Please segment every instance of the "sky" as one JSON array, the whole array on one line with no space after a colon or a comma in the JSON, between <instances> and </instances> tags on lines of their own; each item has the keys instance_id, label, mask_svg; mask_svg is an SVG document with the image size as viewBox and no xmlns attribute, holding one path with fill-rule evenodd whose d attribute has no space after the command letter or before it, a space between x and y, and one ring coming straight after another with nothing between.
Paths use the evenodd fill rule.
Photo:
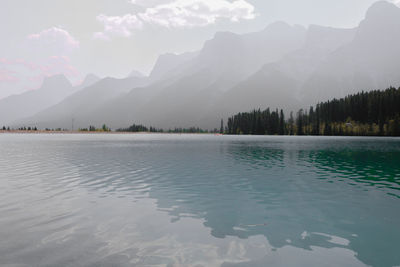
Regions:
<instances>
[{"instance_id":1,"label":"sky","mask_svg":"<svg viewBox=\"0 0 400 267\"><path fill-rule=\"evenodd\" d=\"M0 98L39 88L44 77L62 73L74 84L79 84L86 74L92 73L102 77L126 77L133 69L148 75L158 56L165 53L180 53L199 50L205 41L212 38L217 31L229 31L237 33L260 31L272 22L279 21L306 26L313 24L344 28L356 27L364 17L366 10L377 0L189 0L5 0L0 2ZM391 0L399 5L400 0Z\"/></svg>"}]
</instances>

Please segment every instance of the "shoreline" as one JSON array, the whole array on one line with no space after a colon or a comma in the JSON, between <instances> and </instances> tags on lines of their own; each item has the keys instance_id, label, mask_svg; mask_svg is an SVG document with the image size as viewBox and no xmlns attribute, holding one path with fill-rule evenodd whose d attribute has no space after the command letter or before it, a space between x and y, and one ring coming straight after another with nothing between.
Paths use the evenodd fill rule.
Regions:
<instances>
[{"instance_id":1,"label":"shoreline","mask_svg":"<svg viewBox=\"0 0 400 267\"><path fill-rule=\"evenodd\" d=\"M145 134L193 134L206 135L204 134L213 135L222 135L224 134L208 133L182 133L156 132L124 132L108 131L110 132L102 131L91 131L93 132L85 131L53 131L39 130L35 131L21 130L0 130L0 134L88 134L86 135L93 134Z\"/></svg>"},{"instance_id":2,"label":"shoreline","mask_svg":"<svg viewBox=\"0 0 400 267\"><path fill-rule=\"evenodd\" d=\"M280 137L351 137L358 138L356 137L375 138L400 138L400 136L378 136L370 135L372 136L360 135L331 135L327 136L323 135L300 135L302 136L296 135L237 135L214 133L191 133L157 132L120 132L112 131L108 132L102 131L95 131L91 132L85 131L53 131L39 130L35 131L21 130L12 130L8 131L0 130L0 135L3 134L44 134L55 135L59 134L59 135L63 134L76 135L80 134L85 135L126 135L153 134L164 135L168 134L179 135L203 135L226 136L254 136L259 137L263 136Z\"/></svg>"}]
</instances>

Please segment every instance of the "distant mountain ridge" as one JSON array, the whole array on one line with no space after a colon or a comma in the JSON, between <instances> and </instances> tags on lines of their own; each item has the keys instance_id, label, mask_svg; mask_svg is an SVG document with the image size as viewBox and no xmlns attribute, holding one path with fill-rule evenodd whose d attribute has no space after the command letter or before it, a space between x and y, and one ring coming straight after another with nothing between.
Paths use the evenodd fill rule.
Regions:
<instances>
[{"instance_id":1,"label":"distant mountain ridge","mask_svg":"<svg viewBox=\"0 0 400 267\"><path fill-rule=\"evenodd\" d=\"M240 35L228 32L217 33L214 38L206 42L200 51L178 55L168 54L160 56L149 76L134 75L125 79L103 79L69 96L59 103L46 108L27 119L20 120L15 125L35 125L39 127L70 127L70 122L73 116L78 127L86 127L90 124L99 125L105 123L114 129L137 123L165 128L197 126L210 129L218 127L220 120L238 112L267 107L285 107L286 111L295 110L322 101L336 97L342 97L357 91L400 86L400 8L388 2L382 1L372 5L367 12L364 20L354 29L341 29L312 25L307 29L300 26L291 26L283 22L272 23L262 31Z\"/></svg>"},{"instance_id":2,"label":"distant mountain ridge","mask_svg":"<svg viewBox=\"0 0 400 267\"><path fill-rule=\"evenodd\" d=\"M43 80L42 86L38 89L26 92L19 95L13 95L0 100L0 123L6 124L28 116L48 107L48 106L56 104L67 96L73 93L73 86L64 75L55 75L57 76L48 77Z\"/></svg>"},{"instance_id":3,"label":"distant mountain ridge","mask_svg":"<svg viewBox=\"0 0 400 267\"><path fill-rule=\"evenodd\" d=\"M6 124L8 123L17 121L30 116L36 113L46 109L51 106L57 104L70 95L71 95L85 87L89 86L100 80L96 75L90 74L86 76L82 83L73 87L71 83L64 75L60 74L44 78L41 88L16 95L10 96L0 100L0 123Z\"/></svg>"},{"instance_id":4,"label":"distant mountain ridge","mask_svg":"<svg viewBox=\"0 0 400 267\"><path fill-rule=\"evenodd\" d=\"M357 92L361 90L368 90L384 88L400 85L400 76L399 72L400 64L400 8L388 2L382 1L372 5L367 12L366 18L361 22L355 33L353 40L336 50L320 63L319 67L308 79L301 88L301 96L304 103L311 104L314 102L327 100L331 98L338 98L348 94Z\"/></svg>"},{"instance_id":5,"label":"distant mountain ridge","mask_svg":"<svg viewBox=\"0 0 400 267\"><path fill-rule=\"evenodd\" d=\"M81 84L78 85L77 87L78 87L77 91L84 88L92 85L101 80L99 77L93 74L88 74L84 79Z\"/></svg>"}]
</instances>

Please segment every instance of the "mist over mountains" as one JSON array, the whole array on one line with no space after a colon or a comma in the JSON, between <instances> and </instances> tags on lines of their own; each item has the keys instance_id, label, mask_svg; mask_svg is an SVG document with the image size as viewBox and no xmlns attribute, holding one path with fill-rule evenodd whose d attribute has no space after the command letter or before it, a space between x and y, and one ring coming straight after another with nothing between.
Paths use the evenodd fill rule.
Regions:
<instances>
[{"instance_id":1,"label":"mist over mountains","mask_svg":"<svg viewBox=\"0 0 400 267\"><path fill-rule=\"evenodd\" d=\"M262 31L240 35L228 32L217 33L214 38L206 42L201 50L178 55L168 54L159 57L150 75L146 77L134 71L125 79L106 78L101 80L90 75L80 87L73 87L64 76L56 76L47 78L40 89L0 100L0 124L16 126L36 126L40 128L71 128L71 120L74 119L76 129L105 123L112 128L125 127L135 122L162 128L187 127L195 126L211 129L218 127L221 118L226 118L235 113L256 108L283 107L287 112L333 98L364 90L381 89L391 86L400 86L400 8L389 2L376 2L368 11L364 20L355 29L339 29L314 25L307 28L300 26L291 26L283 22L272 23Z\"/></svg>"},{"instance_id":2,"label":"mist over mountains","mask_svg":"<svg viewBox=\"0 0 400 267\"><path fill-rule=\"evenodd\" d=\"M19 119L30 116L56 104L57 104L69 96L99 81L98 77L92 74L88 74L81 84L77 86L73 86L67 78L63 75L57 75L50 77L44 79L42 86L38 89L26 92L19 95L13 95L0 100L0 121L4 124L12 123Z\"/></svg>"}]
</instances>

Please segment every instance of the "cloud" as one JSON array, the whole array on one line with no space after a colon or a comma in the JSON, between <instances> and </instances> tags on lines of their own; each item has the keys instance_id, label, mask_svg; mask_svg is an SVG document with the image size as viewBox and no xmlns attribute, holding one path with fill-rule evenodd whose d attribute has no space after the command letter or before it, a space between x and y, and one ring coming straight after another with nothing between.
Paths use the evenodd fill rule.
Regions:
<instances>
[{"instance_id":1,"label":"cloud","mask_svg":"<svg viewBox=\"0 0 400 267\"><path fill-rule=\"evenodd\" d=\"M391 2L400 7L400 0L391 0Z\"/></svg>"},{"instance_id":2,"label":"cloud","mask_svg":"<svg viewBox=\"0 0 400 267\"><path fill-rule=\"evenodd\" d=\"M13 94L17 94L29 90L38 88L45 77L52 76L58 74L63 74L73 82L80 80L83 76L73 65L70 60L71 53L78 49L80 45L79 41L75 39L72 35L65 30L57 27L53 27L39 32L27 35L25 39L21 44L17 44L14 49L18 52L18 58L0 58L0 98Z\"/></svg>"},{"instance_id":3,"label":"cloud","mask_svg":"<svg viewBox=\"0 0 400 267\"><path fill-rule=\"evenodd\" d=\"M117 35L125 37L129 37L131 35L131 31L141 29L144 23L135 15L129 14L122 16L107 16L103 14L97 15L97 20L103 23L104 27L104 31L95 33L93 37L100 39L108 39L110 35Z\"/></svg>"},{"instance_id":4,"label":"cloud","mask_svg":"<svg viewBox=\"0 0 400 267\"><path fill-rule=\"evenodd\" d=\"M35 61L23 59L18 59L0 58L0 98L4 97L8 95L21 93L25 91L39 88L44 78L47 77L59 74L63 74L70 80L75 83L82 78L82 74L71 64L70 59L66 56L52 56L47 58L43 58L39 61Z\"/></svg>"},{"instance_id":5,"label":"cloud","mask_svg":"<svg viewBox=\"0 0 400 267\"><path fill-rule=\"evenodd\" d=\"M3 68L1 69L0 70L0 83L14 83L19 81L18 77L16 77L16 72Z\"/></svg>"},{"instance_id":6,"label":"cloud","mask_svg":"<svg viewBox=\"0 0 400 267\"><path fill-rule=\"evenodd\" d=\"M215 24L218 19L228 19L234 22L236 22L242 19L254 19L255 15L253 6L244 0L237 0L233 2L229 2L225 0L178 0L171 3L157 6L153 8L149 8L143 13L139 15L143 21L170 28L173 27L181 28L202 26L206 26L211 24Z\"/></svg>"},{"instance_id":7,"label":"cloud","mask_svg":"<svg viewBox=\"0 0 400 267\"><path fill-rule=\"evenodd\" d=\"M38 50L42 50L55 55L63 54L63 55L71 53L75 49L79 48L80 43L65 30L55 27L53 27L42 31L38 33L27 35L27 42L28 46L32 49Z\"/></svg>"},{"instance_id":8,"label":"cloud","mask_svg":"<svg viewBox=\"0 0 400 267\"><path fill-rule=\"evenodd\" d=\"M254 6L249 3L245 0L236 0L231 2L227 0L154 0L152 2L157 4L153 7L147 7L143 12L136 14L129 14L122 16L107 16L103 14L97 16L97 20L103 23L104 27L104 31L95 33L94 37L100 39L109 39L111 35L116 35L126 37L131 36L133 31L142 29L145 23L146 24L169 28L185 28L202 27L214 24L221 19L226 19L235 22L242 20L249 20L255 18ZM131 3L141 5L148 3L142 0L131 0Z\"/></svg>"}]
</instances>

